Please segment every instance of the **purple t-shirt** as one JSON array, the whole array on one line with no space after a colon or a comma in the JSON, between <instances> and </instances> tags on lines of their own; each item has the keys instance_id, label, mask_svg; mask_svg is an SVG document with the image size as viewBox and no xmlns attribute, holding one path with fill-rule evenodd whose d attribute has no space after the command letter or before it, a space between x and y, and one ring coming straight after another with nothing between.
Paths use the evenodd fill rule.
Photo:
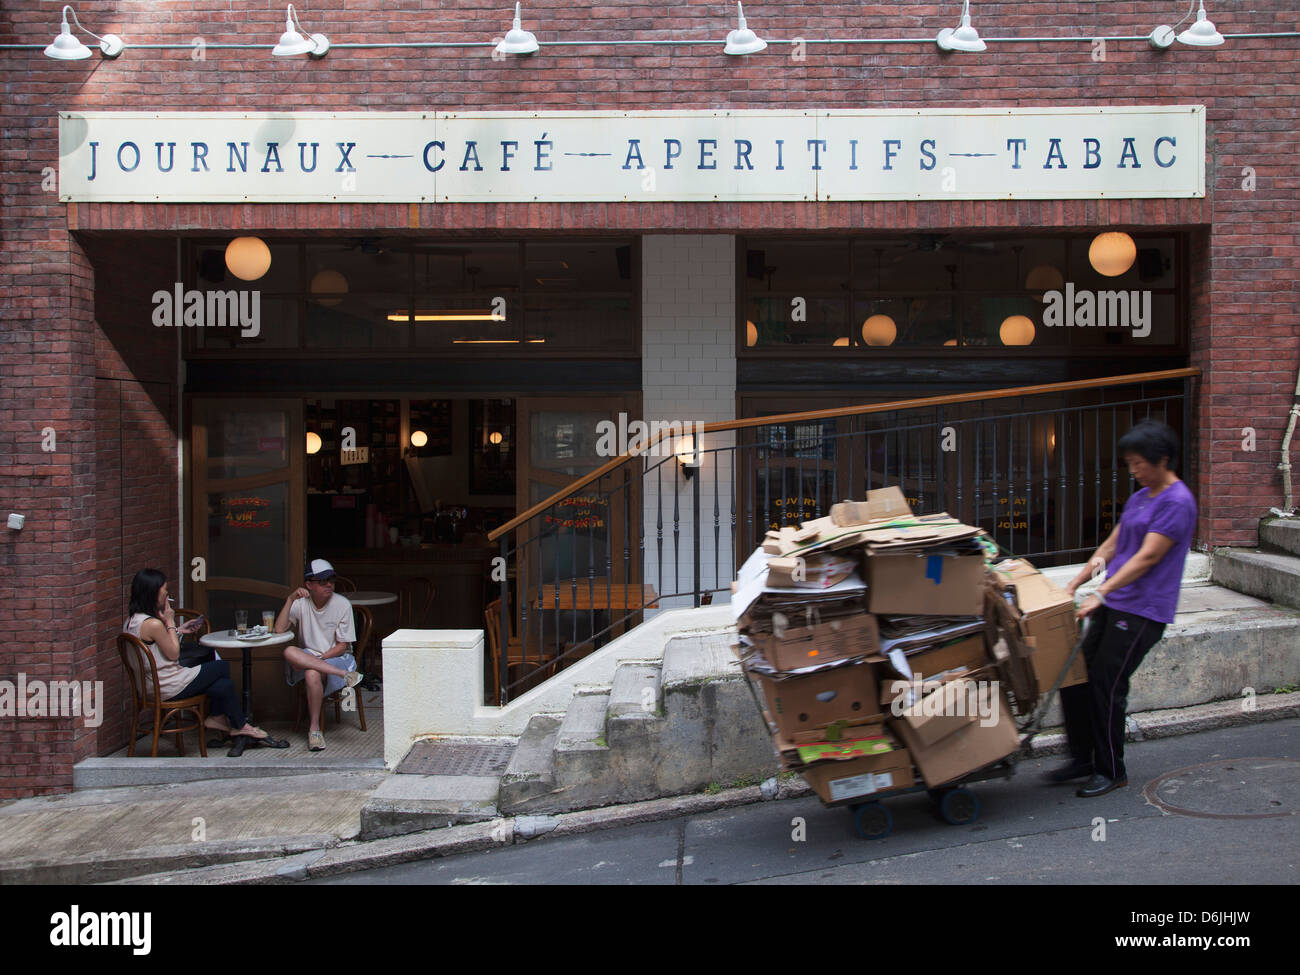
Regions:
<instances>
[{"instance_id":1,"label":"purple t-shirt","mask_svg":"<svg viewBox=\"0 0 1300 975\"><path fill-rule=\"evenodd\" d=\"M1114 577L1129 559L1137 554L1148 532L1155 532L1173 539L1173 544L1161 560L1138 579L1106 595L1106 606L1168 624L1174 621L1185 560L1197 520L1197 507L1193 494L1179 479L1152 498L1146 487L1133 494L1125 504L1120 522L1116 553L1107 567L1107 577Z\"/></svg>"}]
</instances>

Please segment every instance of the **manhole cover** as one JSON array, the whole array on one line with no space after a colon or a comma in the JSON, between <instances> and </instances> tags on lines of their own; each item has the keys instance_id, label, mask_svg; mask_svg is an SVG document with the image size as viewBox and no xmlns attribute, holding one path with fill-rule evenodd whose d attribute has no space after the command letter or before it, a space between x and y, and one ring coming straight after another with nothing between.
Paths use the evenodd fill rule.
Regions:
<instances>
[{"instance_id":1,"label":"manhole cover","mask_svg":"<svg viewBox=\"0 0 1300 975\"><path fill-rule=\"evenodd\" d=\"M411 749L396 769L397 773L432 775L499 776L505 772L515 747L513 743L486 743L455 741L418 741Z\"/></svg>"},{"instance_id":2,"label":"manhole cover","mask_svg":"<svg viewBox=\"0 0 1300 975\"><path fill-rule=\"evenodd\" d=\"M1147 783L1143 790L1144 797L1153 805L1172 814L1194 817L1229 820L1284 817L1300 814L1300 759L1254 757L1223 760L1186 767L1166 773Z\"/></svg>"}]
</instances>

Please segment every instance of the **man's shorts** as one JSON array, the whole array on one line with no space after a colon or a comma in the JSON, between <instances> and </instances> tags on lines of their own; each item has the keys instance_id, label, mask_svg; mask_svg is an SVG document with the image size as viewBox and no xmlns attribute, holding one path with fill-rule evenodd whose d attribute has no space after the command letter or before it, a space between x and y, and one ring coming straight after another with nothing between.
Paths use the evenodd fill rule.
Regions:
<instances>
[{"instance_id":1,"label":"man's shorts","mask_svg":"<svg viewBox=\"0 0 1300 975\"><path fill-rule=\"evenodd\" d=\"M345 653L329 659L325 662L345 671L353 671L358 668L353 654ZM346 683L344 677L328 674L322 674L324 681L324 695L328 696L342 689ZM285 664L286 680L291 687L304 679L305 672L292 667L286 660Z\"/></svg>"}]
</instances>

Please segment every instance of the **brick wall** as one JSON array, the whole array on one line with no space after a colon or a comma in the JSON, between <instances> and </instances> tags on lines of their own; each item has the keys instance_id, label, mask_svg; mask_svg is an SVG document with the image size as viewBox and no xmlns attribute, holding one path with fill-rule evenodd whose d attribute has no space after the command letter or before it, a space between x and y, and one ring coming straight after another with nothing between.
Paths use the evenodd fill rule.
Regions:
<instances>
[{"instance_id":1,"label":"brick wall","mask_svg":"<svg viewBox=\"0 0 1300 975\"><path fill-rule=\"evenodd\" d=\"M29 50L0 50L4 104L0 197L0 504L29 515L28 528L0 539L0 642L17 649L4 669L49 674L103 663L102 627L112 612L97 560L113 501L96 465L110 462L99 410L129 417L142 442L156 448L175 409L170 368L124 354L131 342L96 341L92 262L72 232L132 233L132 250L151 234L319 230L700 232L712 235L773 231L844 232L881 229L1162 227L1193 230L1192 362L1205 370L1197 405L1202 543L1253 543L1256 518L1279 500L1278 449L1300 355L1295 265L1300 249L1296 212L1298 56L1296 38L1232 40L1219 49L1153 51L1143 42L1111 42L1101 62L1088 44L992 44L985 54L941 56L932 44L871 46L810 45L802 62L783 44L750 59L728 59L719 50L735 11L724 3L570 5L547 0L526 3L525 23L545 46L536 57L492 61L489 48L334 50L322 61L271 58L269 51L207 49L199 60L191 41L274 43L284 26L281 2L105 2L80 10L91 30L120 33L131 43L177 43L183 51L129 49L116 61L55 62ZM306 110L903 108L1092 104L1200 103L1207 106L1207 196L1206 200L693 204L473 204L464 206L59 204L42 171L57 164L57 110ZM341 42L492 40L508 28L508 4L449 0L313 0L299 11L307 28ZM958 3L792 4L750 6L750 26L767 38L931 36L957 21ZM974 22L983 35L1142 35L1181 16L1185 6L1165 0L1121 3L975 3ZM57 722L0 720L0 795L67 786L74 730ZM7 0L0 12L0 43L47 44L57 31L58 6L36 0ZM1250 5L1212 3L1211 16L1223 33L1294 30L1294 7L1277 1ZM134 557L175 564L174 497L145 506L158 514ZM711 39L717 45L641 48L545 47L548 40L629 37ZM53 423L59 432L57 453L40 451L40 430ZM1256 429L1257 451L1241 450L1243 426ZM1254 170L1254 189L1243 187L1244 167ZM103 599L94 616L77 609Z\"/></svg>"}]
</instances>

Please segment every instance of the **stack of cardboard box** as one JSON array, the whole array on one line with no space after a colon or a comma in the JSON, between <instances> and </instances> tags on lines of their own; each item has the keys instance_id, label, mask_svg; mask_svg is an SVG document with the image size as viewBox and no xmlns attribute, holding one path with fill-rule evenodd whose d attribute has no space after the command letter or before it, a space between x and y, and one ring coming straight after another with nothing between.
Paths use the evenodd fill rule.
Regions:
<instances>
[{"instance_id":1,"label":"stack of cardboard box","mask_svg":"<svg viewBox=\"0 0 1300 975\"><path fill-rule=\"evenodd\" d=\"M1013 754L1020 743L1005 690L1006 676L1015 673L1015 700L1022 702L1038 693L1028 682L1036 667L1051 668L1058 644L1072 638L1059 600L1035 569L1023 562L986 569L995 547L982 531L944 515L914 517L897 487L869 492L866 501L835 504L829 516L771 533L747 561L733 584L741 663L762 689L762 706L783 768L798 771L825 802L857 799L913 786L918 778L933 789Z\"/></svg>"}]
</instances>

